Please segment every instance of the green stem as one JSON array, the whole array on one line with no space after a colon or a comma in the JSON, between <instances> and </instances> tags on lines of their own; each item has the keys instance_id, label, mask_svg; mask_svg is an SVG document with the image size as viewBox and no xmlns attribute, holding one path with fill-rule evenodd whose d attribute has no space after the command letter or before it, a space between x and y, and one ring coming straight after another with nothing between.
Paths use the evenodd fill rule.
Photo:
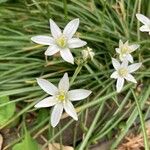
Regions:
<instances>
[{"instance_id":1,"label":"green stem","mask_svg":"<svg viewBox=\"0 0 150 150\"><path fill-rule=\"evenodd\" d=\"M142 129L143 133L144 139L145 150L149 150L149 143L148 145L149 141L148 143L148 138L146 130L145 123L142 112L141 107L135 94L133 90L132 89L132 93L136 103L139 115Z\"/></svg>"},{"instance_id":2,"label":"green stem","mask_svg":"<svg viewBox=\"0 0 150 150\"><path fill-rule=\"evenodd\" d=\"M72 77L70 83L70 87L72 85L78 74L82 68L83 65L78 65L78 66L75 71Z\"/></svg>"},{"instance_id":3,"label":"green stem","mask_svg":"<svg viewBox=\"0 0 150 150\"><path fill-rule=\"evenodd\" d=\"M83 141L78 150L83 150L87 144L88 141L91 136L92 133L95 127L101 113L104 105L104 101L101 106L100 104L100 107L97 112L95 117L87 133L84 140Z\"/></svg>"},{"instance_id":4,"label":"green stem","mask_svg":"<svg viewBox=\"0 0 150 150\"><path fill-rule=\"evenodd\" d=\"M67 0L63 0L64 8L65 19L66 21L68 17L67 6Z\"/></svg>"}]
</instances>

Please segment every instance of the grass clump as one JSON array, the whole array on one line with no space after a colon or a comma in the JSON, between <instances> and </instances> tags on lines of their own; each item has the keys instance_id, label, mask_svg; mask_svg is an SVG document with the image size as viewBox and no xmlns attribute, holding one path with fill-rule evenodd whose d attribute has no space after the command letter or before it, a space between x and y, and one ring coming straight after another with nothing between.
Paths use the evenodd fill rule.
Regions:
<instances>
[{"instance_id":1,"label":"grass clump","mask_svg":"<svg viewBox=\"0 0 150 150\"><path fill-rule=\"evenodd\" d=\"M2 104L0 103L1 108L12 103L16 103L16 114L9 120L0 126L0 130L3 130L10 125L19 120L13 128L19 129L20 136L14 140L5 145L4 149L12 148L14 144L20 141L24 137L21 133L23 126L22 124L26 123L28 130L35 139L40 139L42 134L46 138L48 142L44 143L42 148L46 147L48 143L56 141L63 144L64 143L71 144L76 149L82 150L87 149L92 145L100 141L114 139L110 149L115 149L139 117L141 124L138 128L144 132L144 142L148 150L148 143L144 125L144 121L146 120L149 113L149 105L147 105L148 99L150 93L149 82L150 71L149 68L150 44L149 35L138 30L140 25L135 16L136 13L142 13L148 16L150 12L150 1L146 0L124 1L84 0L73 0L69 1L49 0L19 0L13 1L9 1L0 3L0 92L0 97L9 96L11 101ZM64 113L61 125L54 129L50 127L49 120L48 109L43 113L33 107L40 100L46 96L40 89L35 80L38 77L46 78L56 85L65 72L68 72L70 79L76 72L76 77L71 87L78 87L90 89L94 92L89 99L82 102L77 102L75 106L79 116L79 122L74 122L69 118L66 123L67 117ZM54 20L63 28L67 22L74 18L80 18L80 26L76 36L86 41L95 53L94 59L81 67L79 63L81 59L81 49L72 51L76 59L76 64L72 65L65 62L57 56L45 58L44 53L46 47L41 45L37 45L31 42L30 37L37 35L50 34L48 21L51 17ZM112 71L111 57L115 57L115 49L118 45L119 39L139 44L140 48L134 53L135 60L141 61L143 65L140 71L136 72L135 76L138 82L136 86L132 84L127 84L120 95L115 92L115 84L110 78ZM72 143L67 143L62 137L69 129L71 125L75 127L73 132ZM38 116L41 116L40 121L37 121ZM83 136L77 136L81 131ZM92 117L88 117L93 114L97 114ZM80 70L75 69L80 67Z\"/></svg>"}]
</instances>

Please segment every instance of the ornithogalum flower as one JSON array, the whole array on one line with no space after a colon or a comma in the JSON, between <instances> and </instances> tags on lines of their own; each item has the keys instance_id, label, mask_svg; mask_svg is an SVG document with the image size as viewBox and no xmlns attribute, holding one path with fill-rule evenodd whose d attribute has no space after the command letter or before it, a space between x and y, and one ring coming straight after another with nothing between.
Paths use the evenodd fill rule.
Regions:
<instances>
[{"instance_id":1,"label":"ornithogalum flower","mask_svg":"<svg viewBox=\"0 0 150 150\"><path fill-rule=\"evenodd\" d=\"M123 61L125 59L132 63L133 63L133 58L131 54L129 53L131 53L137 49L138 47L139 49L139 45L135 44L131 45L130 46L127 40L123 45L123 43L120 39L119 41L119 48L114 49L116 50L116 51L119 55L120 60Z\"/></svg>"},{"instance_id":2,"label":"ornithogalum flower","mask_svg":"<svg viewBox=\"0 0 150 150\"><path fill-rule=\"evenodd\" d=\"M128 62L125 58L121 64L116 60L117 59L112 58L112 62L113 66L114 67L116 71L112 73L113 74L109 77L116 79L117 79L117 83L116 86L117 92L120 92L123 87L125 78L128 81L130 81L134 83L138 83L137 82L133 76L130 74L132 73L139 69L142 64L143 63L135 63L128 66Z\"/></svg>"},{"instance_id":3,"label":"ornithogalum flower","mask_svg":"<svg viewBox=\"0 0 150 150\"><path fill-rule=\"evenodd\" d=\"M144 32L148 32L150 36L150 19L147 17L141 14L136 14L137 19L144 24L144 26L143 24L140 28L140 31Z\"/></svg>"},{"instance_id":4,"label":"ornithogalum flower","mask_svg":"<svg viewBox=\"0 0 150 150\"><path fill-rule=\"evenodd\" d=\"M77 114L72 103L74 101L78 101L87 98L91 93L91 91L90 90L80 89L70 90L69 92L69 80L68 75L66 72L63 77L60 81L58 85L58 88L54 85L46 80L45 79L37 78L37 82L42 89L51 96L48 97L44 99L35 105L36 108L47 107L55 106L54 107L51 116L51 124L54 128L59 122L63 111L63 108L74 120L78 120Z\"/></svg>"},{"instance_id":5,"label":"ornithogalum flower","mask_svg":"<svg viewBox=\"0 0 150 150\"><path fill-rule=\"evenodd\" d=\"M70 51L71 48L78 48L83 46L87 44L85 41L81 40L78 38L74 38L73 36L75 33L79 25L79 19L75 19L69 22L64 29L63 32L61 30L57 25L51 18L50 21L50 28L52 37L48 36L41 35L32 37L31 40L36 43L45 45L49 45L48 49L45 51L45 55L49 56L53 55L58 52L60 52L61 57L66 61L70 63L74 64L74 59L72 53Z\"/></svg>"},{"instance_id":6,"label":"ornithogalum flower","mask_svg":"<svg viewBox=\"0 0 150 150\"><path fill-rule=\"evenodd\" d=\"M82 50L82 55L84 60L91 59L92 60L95 54L91 48L87 47L86 49Z\"/></svg>"}]
</instances>

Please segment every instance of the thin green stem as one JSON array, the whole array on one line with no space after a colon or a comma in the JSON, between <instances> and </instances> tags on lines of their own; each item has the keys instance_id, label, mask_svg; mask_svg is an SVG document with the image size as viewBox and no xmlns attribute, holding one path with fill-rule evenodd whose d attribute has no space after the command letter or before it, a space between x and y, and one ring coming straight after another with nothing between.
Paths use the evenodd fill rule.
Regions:
<instances>
[{"instance_id":1,"label":"thin green stem","mask_svg":"<svg viewBox=\"0 0 150 150\"><path fill-rule=\"evenodd\" d=\"M101 113L104 105L104 102L103 102L98 109L98 110L94 119L89 129L88 130L88 131L85 137L78 150L83 150L87 144L88 141L95 127Z\"/></svg>"},{"instance_id":2,"label":"thin green stem","mask_svg":"<svg viewBox=\"0 0 150 150\"><path fill-rule=\"evenodd\" d=\"M143 116L141 107L135 94L133 90L132 89L132 93L135 100L139 115L142 129L143 133L144 139L145 150L149 150L149 143L147 134L145 125L145 121Z\"/></svg>"}]
</instances>

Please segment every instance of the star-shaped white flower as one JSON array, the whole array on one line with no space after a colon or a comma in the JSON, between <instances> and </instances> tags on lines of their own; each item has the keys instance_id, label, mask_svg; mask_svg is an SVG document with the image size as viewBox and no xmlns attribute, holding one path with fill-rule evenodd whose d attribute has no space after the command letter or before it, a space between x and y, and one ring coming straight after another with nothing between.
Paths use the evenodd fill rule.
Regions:
<instances>
[{"instance_id":1,"label":"star-shaped white flower","mask_svg":"<svg viewBox=\"0 0 150 150\"><path fill-rule=\"evenodd\" d=\"M87 47L86 49L82 50L82 55L84 60L87 60L88 58L92 60L95 54L91 48Z\"/></svg>"},{"instance_id":2,"label":"star-shaped white flower","mask_svg":"<svg viewBox=\"0 0 150 150\"><path fill-rule=\"evenodd\" d=\"M116 79L117 79L117 83L116 86L117 92L120 92L123 87L125 78L128 81L130 81L134 83L138 83L137 82L133 76L130 74L132 73L139 69L142 64L143 63L135 63L131 65L128 66L128 62L125 58L121 64L116 60L117 59L112 58L112 62L113 66L116 70L115 73L114 71L110 77Z\"/></svg>"},{"instance_id":3,"label":"star-shaped white flower","mask_svg":"<svg viewBox=\"0 0 150 150\"><path fill-rule=\"evenodd\" d=\"M140 31L144 32L148 32L150 36L150 19L147 17L141 14L136 14L137 19L143 23L143 24L145 24L140 27Z\"/></svg>"},{"instance_id":4,"label":"star-shaped white flower","mask_svg":"<svg viewBox=\"0 0 150 150\"><path fill-rule=\"evenodd\" d=\"M90 90L80 89L70 90L69 92L69 80L68 75L66 72L63 77L60 81L58 85L58 88L54 85L48 81L44 79L38 78L37 77L37 82L42 89L47 93L52 95L44 99L35 105L36 108L47 107L55 106L54 107L51 116L51 124L54 128L59 122L63 111L63 108L74 120L78 120L77 114L74 107L72 103L74 101L78 101L86 98L92 93Z\"/></svg>"},{"instance_id":5,"label":"star-shaped white flower","mask_svg":"<svg viewBox=\"0 0 150 150\"><path fill-rule=\"evenodd\" d=\"M125 59L132 63L133 63L133 58L131 54L129 53L131 53L137 49L138 47L139 49L139 45L135 44L131 45L130 46L127 40L123 45L123 43L120 39L119 41L119 48L114 49L116 50L116 51L119 55L120 60L123 61Z\"/></svg>"},{"instance_id":6,"label":"star-shaped white flower","mask_svg":"<svg viewBox=\"0 0 150 150\"><path fill-rule=\"evenodd\" d=\"M63 32L61 30L57 25L51 18L50 21L50 28L52 37L48 36L41 35L32 37L31 40L36 43L45 45L49 45L48 49L45 51L45 55L49 56L53 55L58 52L60 52L61 57L66 61L70 63L74 64L74 59L72 53L70 51L71 48L78 48L83 46L87 44L85 41L81 40L78 38L73 38L73 36L75 33L79 25L79 19L75 19L69 22L64 29Z\"/></svg>"}]
</instances>

